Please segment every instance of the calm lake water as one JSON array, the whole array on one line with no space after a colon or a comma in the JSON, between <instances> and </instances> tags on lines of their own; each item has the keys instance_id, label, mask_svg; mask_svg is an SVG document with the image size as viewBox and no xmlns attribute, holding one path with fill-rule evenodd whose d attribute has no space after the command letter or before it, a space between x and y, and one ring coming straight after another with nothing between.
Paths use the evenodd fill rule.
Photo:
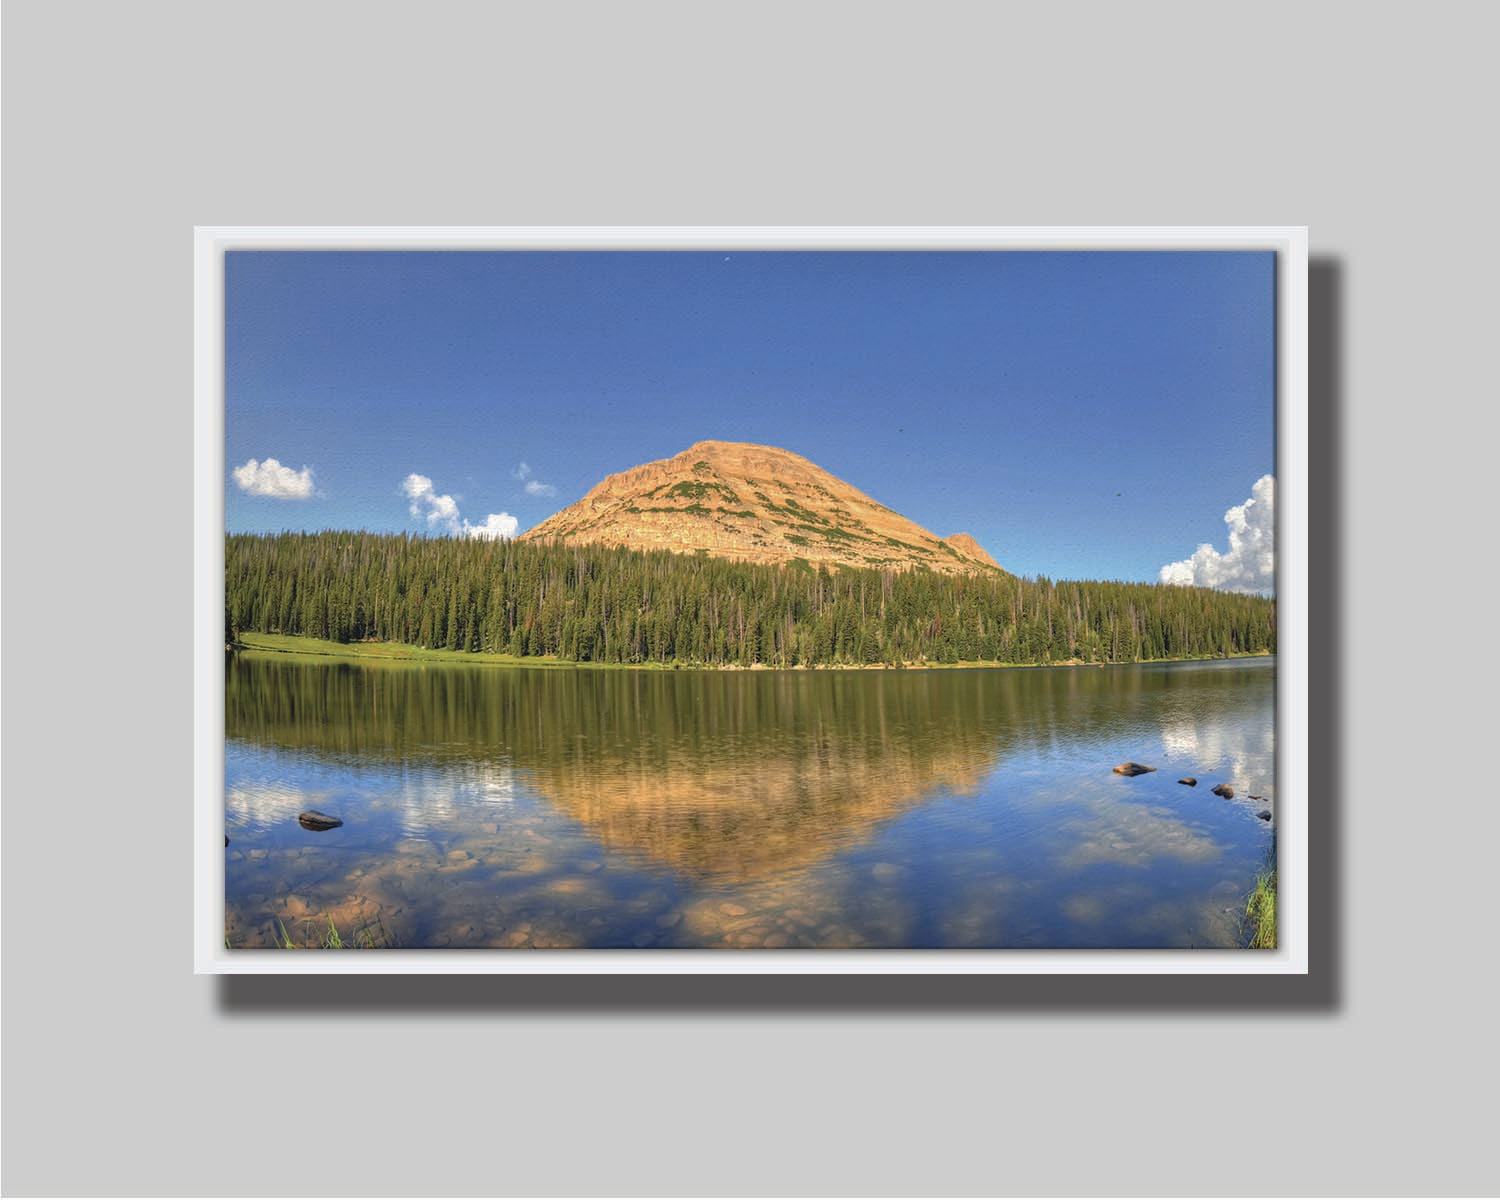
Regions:
<instances>
[{"instance_id":1,"label":"calm lake water","mask_svg":"<svg viewBox=\"0 0 1500 1200\"><path fill-rule=\"evenodd\" d=\"M273 946L281 923L299 941L376 922L401 947L1222 947L1239 945L1239 916L1273 836L1256 812L1274 806L1274 660L1066 669L828 672L652 672L311 662L246 652L228 661L226 713L226 931L231 947ZM341 828L313 833L296 819L309 807L343 818ZM1160 768L1131 779L1110 772L1126 759ZM1235 787L1233 801L1209 793L1219 781Z\"/></svg>"}]
</instances>

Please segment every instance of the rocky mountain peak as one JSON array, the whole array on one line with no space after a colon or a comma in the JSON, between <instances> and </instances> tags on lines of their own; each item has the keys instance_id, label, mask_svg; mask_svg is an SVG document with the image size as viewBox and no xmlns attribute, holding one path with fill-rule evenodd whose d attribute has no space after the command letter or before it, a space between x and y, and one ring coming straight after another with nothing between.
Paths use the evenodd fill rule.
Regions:
<instances>
[{"instance_id":1,"label":"rocky mountain peak","mask_svg":"<svg viewBox=\"0 0 1500 1200\"><path fill-rule=\"evenodd\" d=\"M944 541L798 454L780 448L705 439L674 456L609 475L580 500L524 534L523 540L554 540L668 550L763 563L805 561L811 565L870 567L904 570L923 566L942 573L988 573L1001 568L968 534Z\"/></svg>"}]
</instances>

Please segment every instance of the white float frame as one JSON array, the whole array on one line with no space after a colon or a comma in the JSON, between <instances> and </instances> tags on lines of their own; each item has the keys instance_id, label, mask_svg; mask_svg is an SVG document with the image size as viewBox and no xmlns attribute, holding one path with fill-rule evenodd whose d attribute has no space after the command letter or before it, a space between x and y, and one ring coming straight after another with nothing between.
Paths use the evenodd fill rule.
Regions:
<instances>
[{"instance_id":1,"label":"white float frame","mask_svg":"<svg viewBox=\"0 0 1500 1200\"><path fill-rule=\"evenodd\" d=\"M194 811L195 973L354 974L1213 974L1300 975L1309 974L1308 797L1308 255L1306 227L1071 227L303 228L197 227L195 235ZM1276 732L1279 948L1275 950L662 950L368 950L356 954L255 952L224 947L224 657L222 647L224 516L224 254L241 249L790 250L1264 250L1276 252L1277 546L1278 645Z\"/></svg>"}]
</instances>

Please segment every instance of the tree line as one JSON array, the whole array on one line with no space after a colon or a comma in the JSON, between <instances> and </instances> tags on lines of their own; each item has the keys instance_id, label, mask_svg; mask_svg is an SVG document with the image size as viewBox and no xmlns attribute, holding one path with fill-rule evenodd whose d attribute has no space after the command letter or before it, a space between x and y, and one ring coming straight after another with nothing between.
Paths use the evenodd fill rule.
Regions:
<instances>
[{"instance_id":1,"label":"tree line","mask_svg":"<svg viewBox=\"0 0 1500 1200\"><path fill-rule=\"evenodd\" d=\"M957 577L924 570L841 569L836 572L798 560L786 565L764 565L611 547L328 531L225 537L225 641L234 642L242 631L299 635L341 642L378 641L471 652L559 658L578 662L766 666L1000 662L1020 664L1132 662L1276 652L1276 607L1273 599L1201 589L1125 582L1055 581L996 573Z\"/></svg>"}]
</instances>

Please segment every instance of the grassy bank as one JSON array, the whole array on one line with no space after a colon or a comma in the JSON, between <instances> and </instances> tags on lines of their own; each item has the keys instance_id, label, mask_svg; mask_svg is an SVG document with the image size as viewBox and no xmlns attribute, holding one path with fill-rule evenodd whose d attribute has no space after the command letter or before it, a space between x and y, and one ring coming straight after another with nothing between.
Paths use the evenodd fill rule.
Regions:
<instances>
[{"instance_id":1,"label":"grassy bank","mask_svg":"<svg viewBox=\"0 0 1500 1200\"><path fill-rule=\"evenodd\" d=\"M726 666L722 667L675 662L609 663L580 662L547 656L517 656L505 654L427 648L397 643L360 642L342 643L301 636L245 632L241 634L236 648L247 652L399 664L455 664L540 669L671 670L764 670L781 669L804 670L941 670L987 668L1035 668L1037 664L984 661L969 661L946 664L932 662L908 663L897 669L887 664L819 664L815 666L786 668ZM1134 664L1089 664L1073 661L1045 665L1056 667L1113 666ZM1209 661L1200 658L1169 661ZM1244 655L1235 657L1265 657L1269 655Z\"/></svg>"},{"instance_id":2,"label":"grassy bank","mask_svg":"<svg viewBox=\"0 0 1500 1200\"><path fill-rule=\"evenodd\" d=\"M1274 845L1268 855L1268 863L1257 879L1256 885L1248 898L1244 915L1244 928L1248 937L1247 948L1274 949L1277 944L1277 872Z\"/></svg>"},{"instance_id":3,"label":"grassy bank","mask_svg":"<svg viewBox=\"0 0 1500 1200\"><path fill-rule=\"evenodd\" d=\"M451 664L460 663L467 665L542 668L574 668L596 664L582 664L545 657L530 657L433 649L396 643L377 643L373 642L341 643L300 636L244 632L236 645L243 651L370 662ZM660 669L661 664L641 664Z\"/></svg>"},{"instance_id":4,"label":"grassy bank","mask_svg":"<svg viewBox=\"0 0 1500 1200\"><path fill-rule=\"evenodd\" d=\"M303 922L303 938L301 942L294 941L283 922L278 918L279 937L275 943L278 949L394 949L396 944L378 917L373 925L367 922L352 929L349 937L346 941L330 917L326 931L313 920Z\"/></svg>"},{"instance_id":5,"label":"grassy bank","mask_svg":"<svg viewBox=\"0 0 1500 1200\"><path fill-rule=\"evenodd\" d=\"M300 941L294 939L284 922L278 918L272 936L275 949L393 949L399 946L377 915L373 923L367 921L352 928L347 939L342 935L330 916L325 930L322 925L323 918L307 919L302 922L302 936ZM224 943L226 949L235 949L226 931Z\"/></svg>"}]
</instances>

